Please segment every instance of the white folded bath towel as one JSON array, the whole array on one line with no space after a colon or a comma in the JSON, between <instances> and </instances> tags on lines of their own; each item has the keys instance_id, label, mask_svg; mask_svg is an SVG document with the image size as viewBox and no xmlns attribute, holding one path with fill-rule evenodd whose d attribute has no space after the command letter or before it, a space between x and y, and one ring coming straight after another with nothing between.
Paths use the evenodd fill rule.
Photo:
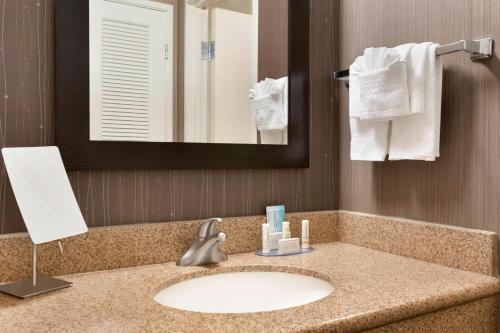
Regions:
<instances>
[{"instance_id":1,"label":"white folded bath towel","mask_svg":"<svg viewBox=\"0 0 500 333\"><path fill-rule=\"evenodd\" d=\"M371 48L365 49L363 56L357 58L349 75L359 76L359 97L360 101L358 109L350 111L350 117L357 117L361 119L390 119L393 117L410 114L409 103L409 97L407 83L406 63L400 60L400 56L397 50L383 47L378 48Z\"/></svg>"},{"instance_id":2,"label":"white folded bath towel","mask_svg":"<svg viewBox=\"0 0 500 333\"><path fill-rule=\"evenodd\" d=\"M414 114L404 117L393 118L390 142L389 160L400 160L404 159L434 161L439 155L442 88L442 76L443 70L441 58L435 55L438 44L427 42L409 47L405 45L397 48L401 53L402 58L407 61L408 79L410 90L410 108Z\"/></svg>"}]
</instances>

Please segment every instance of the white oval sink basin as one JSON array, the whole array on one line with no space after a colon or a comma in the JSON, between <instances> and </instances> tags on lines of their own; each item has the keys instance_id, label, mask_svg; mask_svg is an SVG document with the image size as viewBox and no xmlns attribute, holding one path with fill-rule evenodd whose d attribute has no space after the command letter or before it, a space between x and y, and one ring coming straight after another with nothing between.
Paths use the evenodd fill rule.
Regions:
<instances>
[{"instance_id":1,"label":"white oval sink basin","mask_svg":"<svg viewBox=\"0 0 500 333\"><path fill-rule=\"evenodd\" d=\"M165 306L183 310L207 313L246 313L270 311L295 307L316 301L329 295L334 289L331 284L323 280L309 276L282 272L235 272L210 275L191 279L174 284L162 290L154 297L155 301Z\"/></svg>"}]
</instances>

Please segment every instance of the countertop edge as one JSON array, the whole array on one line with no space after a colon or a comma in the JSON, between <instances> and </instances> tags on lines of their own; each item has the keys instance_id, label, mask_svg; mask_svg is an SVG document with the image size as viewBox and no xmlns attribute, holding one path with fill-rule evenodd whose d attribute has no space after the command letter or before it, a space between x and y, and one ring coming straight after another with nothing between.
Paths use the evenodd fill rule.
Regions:
<instances>
[{"instance_id":1,"label":"countertop edge","mask_svg":"<svg viewBox=\"0 0 500 333\"><path fill-rule=\"evenodd\" d=\"M328 322L320 323L307 328L294 331L302 333L332 331L336 332L342 326L341 332L360 331L367 330L431 313L451 308L486 298L496 296L500 294L500 279L496 278L496 282L486 282L474 287L464 288L460 293L456 294L443 295L422 300L405 303L382 309L351 316L336 319ZM486 274L476 274L487 276Z\"/></svg>"}]
</instances>

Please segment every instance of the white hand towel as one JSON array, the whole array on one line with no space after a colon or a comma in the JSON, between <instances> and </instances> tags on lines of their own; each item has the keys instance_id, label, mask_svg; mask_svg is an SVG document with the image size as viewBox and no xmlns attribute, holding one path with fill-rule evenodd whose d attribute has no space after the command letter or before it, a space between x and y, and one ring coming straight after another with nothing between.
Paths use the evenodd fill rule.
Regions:
<instances>
[{"instance_id":1,"label":"white hand towel","mask_svg":"<svg viewBox=\"0 0 500 333\"><path fill-rule=\"evenodd\" d=\"M364 55L357 58L350 68L350 84L349 97L351 140L351 160L384 161L388 152L388 135L390 120L396 116L407 115L409 111L409 101L405 63L401 62L398 52L387 48L370 48L365 50Z\"/></svg>"},{"instance_id":2,"label":"white hand towel","mask_svg":"<svg viewBox=\"0 0 500 333\"><path fill-rule=\"evenodd\" d=\"M398 116L408 115L410 113L407 80L406 63L401 61L399 53L393 49L383 47L379 48L371 48L365 49L363 56L357 58L351 70L350 75L359 77L359 98L360 102L357 108L350 111L350 116L365 120L371 119L388 120Z\"/></svg>"},{"instance_id":3,"label":"white hand towel","mask_svg":"<svg viewBox=\"0 0 500 333\"><path fill-rule=\"evenodd\" d=\"M407 68L412 69L408 71L409 79L411 108L414 114L404 117L395 118L392 122L392 132L390 141L389 160L400 160L404 159L434 161L439 154L441 110L442 86L442 74L443 70L441 58L435 56L436 48L440 45L433 43L422 43L409 48L401 46L407 53L401 55L408 60Z\"/></svg>"},{"instance_id":4,"label":"white hand towel","mask_svg":"<svg viewBox=\"0 0 500 333\"><path fill-rule=\"evenodd\" d=\"M351 160L374 161L384 161L388 151L388 137L389 121L363 120L356 117L350 117L351 141ZM356 110L359 106L360 101L359 96L359 81L357 76L350 76L349 105L350 110Z\"/></svg>"},{"instance_id":5,"label":"white hand towel","mask_svg":"<svg viewBox=\"0 0 500 333\"><path fill-rule=\"evenodd\" d=\"M365 120L361 120L357 118L350 118L351 138L351 160L366 161L384 161L387 154L387 148L388 136L389 122Z\"/></svg>"}]
</instances>

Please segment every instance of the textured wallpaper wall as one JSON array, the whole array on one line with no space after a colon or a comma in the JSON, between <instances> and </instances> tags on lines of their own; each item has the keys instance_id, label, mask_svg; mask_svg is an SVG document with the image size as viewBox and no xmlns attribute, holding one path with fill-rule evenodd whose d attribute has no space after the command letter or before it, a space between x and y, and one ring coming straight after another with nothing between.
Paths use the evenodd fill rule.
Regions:
<instances>
[{"instance_id":1,"label":"textured wallpaper wall","mask_svg":"<svg viewBox=\"0 0 500 333\"><path fill-rule=\"evenodd\" d=\"M334 0L313 0L311 4L311 138L311 169L223 170L104 171L77 172L68 174L85 220L89 226L119 225L123 224L198 219L214 216L238 216L264 213L266 204L284 203L289 211L310 211L336 208L337 202L337 120L334 109L334 85L329 78L329 74L334 68L333 44L336 37L334 27ZM0 147L52 145L54 141L54 10L55 0L0 0ZM2 165L0 176L0 234L26 230L23 223Z\"/></svg>"},{"instance_id":2,"label":"textured wallpaper wall","mask_svg":"<svg viewBox=\"0 0 500 333\"><path fill-rule=\"evenodd\" d=\"M436 162L404 161L377 163L350 161L349 154L348 90L342 87L339 98L338 111L340 116L339 141L340 145L339 158L339 205L341 209L404 217L472 228L500 232L500 130L500 47L500 2L496 0L378 0L374 1L356 0L341 0L340 5L339 20L341 35L338 46L340 64L344 69L366 46L391 46L413 41L433 41L444 44L466 39L492 37L497 43L491 60L479 62L471 62L467 54L461 52L442 56L444 68L440 158Z\"/></svg>"}]
</instances>

